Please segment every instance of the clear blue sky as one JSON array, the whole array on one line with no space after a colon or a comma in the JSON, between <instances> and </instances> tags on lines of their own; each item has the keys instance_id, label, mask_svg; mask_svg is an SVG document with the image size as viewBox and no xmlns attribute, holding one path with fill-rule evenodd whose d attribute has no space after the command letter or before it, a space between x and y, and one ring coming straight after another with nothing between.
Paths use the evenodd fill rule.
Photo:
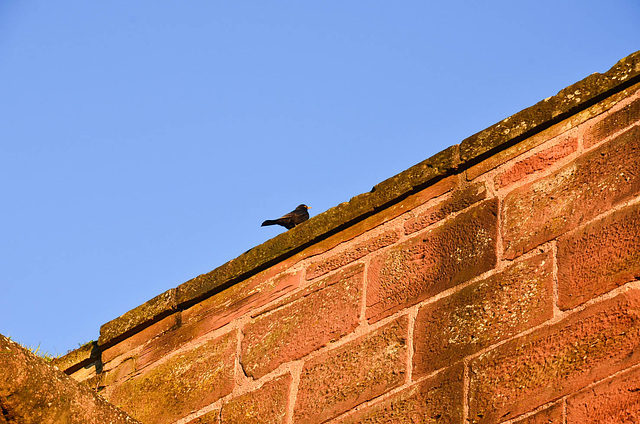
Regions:
<instances>
[{"instance_id":1,"label":"clear blue sky","mask_svg":"<svg viewBox=\"0 0 640 424\"><path fill-rule=\"evenodd\" d=\"M285 230L280 227L259 227L263 219L279 217L302 202L312 206L312 216L345 201L451 145L595 72L604 72L619 59L640 49L640 3L636 0L440 2L414 1L192 1L188 2L0 0L0 178L1 186L0 257L0 332L24 344L61 355L98 336L99 326L170 288L212 269Z\"/></svg>"}]
</instances>

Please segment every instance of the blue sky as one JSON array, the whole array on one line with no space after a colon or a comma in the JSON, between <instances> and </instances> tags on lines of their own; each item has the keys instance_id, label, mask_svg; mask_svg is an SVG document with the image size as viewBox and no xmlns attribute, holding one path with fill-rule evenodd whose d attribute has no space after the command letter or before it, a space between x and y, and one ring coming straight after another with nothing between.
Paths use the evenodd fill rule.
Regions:
<instances>
[{"instance_id":1,"label":"blue sky","mask_svg":"<svg viewBox=\"0 0 640 424\"><path fill-rule=\"evenodd\" d=\"M94 2L1 0L0 7L0 175L2 202L0 228L0 332L27 345L59 355L97 337L100 325L172 287L216 267L285 230L280 227L259 227L263 219L279 217L301 203L310 204L312 216L339 204L459 141L595 72L605 72L619 59L640 49L640 5L636 0L507 2L347 1L193 1L189 2L125 1Z\"/></svg>"}]
</instances>

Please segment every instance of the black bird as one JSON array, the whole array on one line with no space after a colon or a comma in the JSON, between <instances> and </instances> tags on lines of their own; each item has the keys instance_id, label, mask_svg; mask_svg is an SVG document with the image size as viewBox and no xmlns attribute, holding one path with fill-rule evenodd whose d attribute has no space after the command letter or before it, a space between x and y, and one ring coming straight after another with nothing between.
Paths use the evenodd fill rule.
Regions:
<instances>
[{"instance_id":1,"label":"black bird","mask_svg":"<svg viewBox=\"0 0 640 424\"><path fill-rule=\"evenodd\" d=\"M273 220L265 220L260 226L280 225L288 229L290 229L303 222L309 219L308 206L301 204L293 211L284 215L281 218Z\"/></svg>"}]
</instances>

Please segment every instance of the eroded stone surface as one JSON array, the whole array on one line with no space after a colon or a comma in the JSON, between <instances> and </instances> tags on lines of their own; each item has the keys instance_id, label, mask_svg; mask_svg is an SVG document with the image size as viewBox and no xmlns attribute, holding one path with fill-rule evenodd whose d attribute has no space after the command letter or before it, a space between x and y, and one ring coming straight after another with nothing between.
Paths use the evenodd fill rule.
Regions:
<instances>
[{"instance_id":1,"label":"eroded stone surface","mask_svg":"<svg viewBox=\"0 0 640 424\"><path fill-rule=\"evenodd\" d=\"M558 244L558 301L560 309L570 309L626 283L640 278L640 205L636 204L623 209L592 223L573 233L559 239Z\"/></svg>"},{"instance_id":2,"label":"eroded stone surface","mask_svg":"<svg viewBox=\"0 0 640 424\"><path fill-rule=\"evenodd\" d=\"M85 385L77 382L54 367L4 336L0 335L0 422L6 423L71 424L130 424L138 422L97 395Z\"/></svg>"},{"instance_id":3,"label":"eroded stone surface","mask_svg":"<svg viewBox=\"0 0 640 424\"><path fill-rule=\"evenodd\" d=\"M599 383L595 386L571 396L567 400L567 424L634 424L640 422L640 370L636 369Z\"/></svg>"},{"instance_id":4,"label":"eroded stone surface","mask_svg":"<svg viewBox=\"0 0 640 424\"><path fill-rule=\"evenodd\" d=\"M482 349L542 323L553 317L553 290L552 259L549 254L542 254L532 258L515 263L505 270L465 288L460 291L437 302L426 305L419 310L414 331L414 371L416 375L427 374L457 361Z\"/></svg>"},{"instance_id":5,"label":"eroded stone surface","mask_svg":"<svg viewBox=\"0 0 640 424\"><path fill-rule=\"evenodd\" d=\"M508 143L512 140L526 135L541 127L557 120L571 113L575 113L589 105L592 100L614 89L623 82L629 82L637 79L640 74L640 52L637 52L621 60L604 74L595 73L580 81L560 91L557 95L541 101L535 105L523 110L500 122L462 141L460 148L462 162L470 161L499 147Z\"/></svg>"},{"instance_id":6,"label":"eroded stone surface","mask_svg":"<svg viewBox=\"0 0 640 424\"><path fill-rule=\"evenodd\" d=\"M459 364L451 368L443 371L435 376L424 380L405 389L383 401L363 409L340 420L336 421L336 424L354 424L358 423L375 424L402 423L423 423L456 424L461 423L463 419L463 367Z\"/></svg>"},{"instance_id":7,"label":"eroded stone surface","mask_svg":"<svg viewBox=\"0 0 640 424\"><path fill-rule=\"evenodd\" d=\"M411 234L445 218L451 214L462 210L486 198L487 192L484 183L476 183L464 188L454 191L450 197L416 216L409 219L405 223L404 227L406 234Z\"/></svg>"},{"instance_id":8,"label":"eroded stone surface","mask_svg":"<svg viewBox=\"0 0 640 424\"><path fill-rule=\"evenodd\" d=\"M256 390L231 400L223 406L221 415L223 424L279 424L284 422L289 396L290 387L292 380L291 376L288 374L265 383L263 386Z\"/></svg>"},{"instance_id":9,"label":"eroded stone surface","mask_svg":"<svg viewBox=\"0 0 640 424\"><path fill-rule=\"evenodd\" d=\"M640 155L640 127L634 127L611 141L585 154L552 174L518 188L507 195L504 201L503 212L503 234L505 254L506 258L513 258L576 227L586 221L611 208L615 205L640 193L640 163L637 159Z\"/></svg>"},{"instance_id":10,"label":"eroded stone surface","mask_svg":"<svg viewBox=\"0 0 640 424\"><path fill-rule=\"evenodd\" d=\"M338 415L399 385L404 381L407 356L407 317L401 317L372 333L317 357L305 364L301 374L294 414L294 423L320 423Z\"/></svg>"},{"instance_id":11,"label":"eroded stone surface","mask_svg":"<svg viewBox=\"0 0 640 424\"><path fill-rule=\"evenodd\" d=\"M497 200L489 200L467 211L429 231L392 247L371 260L368 274L367 305L366 317L372 322L388 316L402 308L410 306L493 268L496 262Z\"/></svg>"},{"instance_id":12,"label":"eroded stone surface","mask_svg":"<svg viewBox=\"0 0 640 424\"><path fill-rule=\"evenodd\" d=\"M321 283L322 288L294 301L271 313L257 317L244 327L245 336L242 342L242 353L241 362L247 375L257 379L273 370L283 363L298 359L327 344L351 332L357 327L361 299L364 265L357 265L329 277Z\"/></svg>"},{"instance_id":13,"label":"eroded stone surface","mask_svg":"<svg viewBox=\"0 0 640 424\"><path fill-rule=\"evenodd\" d=\"M486 352L470 362L469 416L472 423L492 423L514 417L583 388L592 382L597 381L640 362L640 290L631 290L606 301L591 306L553 325L540 328L533 332L517 338Z\"/></svg>"},{"instance_id":14,"label":"eroded stone surface","mask_svg":"<svg viewBox=\"0 0 640 424\"><path fill-rule=\"evenodd\" d=\"M518 420L513 424L564 424L563 413L563 407L562 402L559 402L534 414L520 420Z\"/></svg>"},{"instance_id":15,"label":"eroded stone surface","mask_svg":"<svg viewBox=\"0 0 640 424\"><path fill-rule=\"evenodd\" d=\"M234 365L237 346L237 333L233 332L219 338L213 339L186 352L178 353L160 365L141 375L125 381L109 389L106 395L110 401L146 424L163 424L170 423L210 404L232 391L234 383Z\"/></svg>"}]
</instances>

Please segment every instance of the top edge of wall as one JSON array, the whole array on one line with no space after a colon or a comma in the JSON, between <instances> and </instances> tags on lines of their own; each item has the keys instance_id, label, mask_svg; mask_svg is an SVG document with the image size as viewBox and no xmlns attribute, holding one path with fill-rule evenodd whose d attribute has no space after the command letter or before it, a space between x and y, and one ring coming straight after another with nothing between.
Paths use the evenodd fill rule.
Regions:
<instances>
[{"instance_id":1,"label":"top edge of wall","mask_svg":"<svg viewBox=\"0 0 640 424\"><path fill-rule=\"evenodd\" d=\"M477 133L398 174L378 184L369 192L355 196L350 201L342 203L281 234L255 247L208 273L200 275L159 295L113 320L101 326L97 345L102 349L112 345L167 315L191 305L239 282L364 219L449 175L455 174L476 164L567 118L640 81L640 50L618 61L611 69L604 73L595 73L562 90L556 95L543 100ZM55 361L61 364L68 362L64 358L74 355L73 351Z\"/></svg>"}]
</instances>

